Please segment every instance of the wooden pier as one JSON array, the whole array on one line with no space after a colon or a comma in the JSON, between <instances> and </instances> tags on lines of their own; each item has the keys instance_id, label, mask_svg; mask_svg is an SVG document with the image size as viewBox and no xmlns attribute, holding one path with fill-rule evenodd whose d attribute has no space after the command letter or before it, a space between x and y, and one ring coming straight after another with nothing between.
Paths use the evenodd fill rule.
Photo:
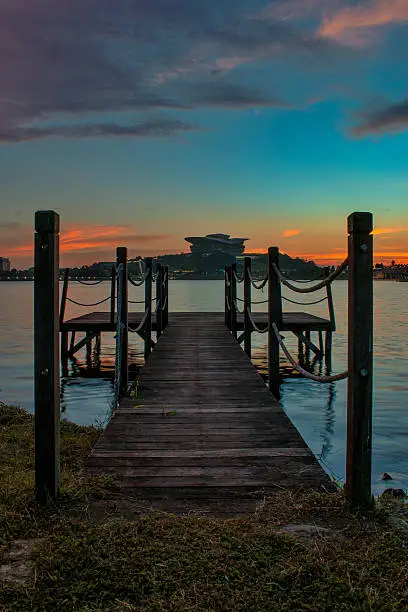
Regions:
<instances>
[{"instance_id":1,"label":"wooden pier","mask_svg":"<svg viewBox=\"0 0 408 612\"><path fill-rule=\"evenodd\" d=\"M91 474L108 474L113 477L117 496L131 497L170 511L198 509L232 514L250 510L265 495L281 488L331 490L333 485L300 435L269 391L254 367L224 324L224 313L169 313L169 324L141 372L136 397L124 397L92 452L87 468Z\"/></svg>"},{"instance_id":2,"label":"wooden pier","mask_svg":"<svg viewBox=\"0 0 408 612\"><path fill-rule=\"evenodd\" d=\"M59 252L58 248L59 216L53 211L36 212L35 259L35 449L36 497L39 504L58 499L60 483L59 428L60 411L58 331L61 338L61 357L63 369L78 350L85 347L89 355L93 341L100 350L102 332L115 332L115 389L112 419L89 457L88 473L112 475L117 499L138 500L170 511L221 510L231 515L249 510L263 496L280 488L330 490L333 484L279 404L281 350L298 374L320 383L331 383L348 378L346 496L350 505L364 509L371 506L371 459L373 340L373 221L371 213L354 213L348 217L348 258L321 281L301 288L279 270L279 248L269 247L267 273L263 279L252 278L250 258L245 258L243 275L238 275L235 263L225 269L224 313L169 313L169 270L147 257L138 279L128 274L126 247L117 248L117 263L112 270L110 295L92 304L81 304L68 296L69 269L65 272L60 309L58 305ZM348 266L348 361L345 371L332 375L330 357L335 323L331 284ZM134 389L128 387L128 333L138 334L144 342L145 363ZM268 388L251 363L251 337L254 332L265 334L268 369ZM305 307L327 300L328 320L305 312L283 312L282 299ZM88 308L110 301L109 313L93 312L67 321L64 316L66 301ZM308 294L324 289L327 296L307 302L281 296L282 285L296 294ZM326 361L325 375L312 373L308 357L303 361L302 350ZM291 332L298 338L298 359L291 355L280 333ZM145 288L142 302L128 300L128 283ZM267 299L252 300L251 291L267 288ZM266 303L266 313L252 312L252 304ZM128 312L128 306L143 303L145 312ZM84 332L84 337L75 344L75 333ZM318 333L318 344L312 343L311 332ZM237 293L238 284L243 283L243 296ZM153 281L157 289L153 298Z\"/></svg>"}]
</instances>

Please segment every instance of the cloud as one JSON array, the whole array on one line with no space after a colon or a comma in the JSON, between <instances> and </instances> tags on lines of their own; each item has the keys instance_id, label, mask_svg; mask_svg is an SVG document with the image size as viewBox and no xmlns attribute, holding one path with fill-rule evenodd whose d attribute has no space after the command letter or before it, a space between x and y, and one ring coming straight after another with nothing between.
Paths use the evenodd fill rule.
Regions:
<instances>
[{"instance_id":1,"label":"cloud","mask_svg":"<svg viewBox=\"0 0 408 612\"><path fill-rule=\"evenodd\" d=\"M303 232L302 231L298 229L286 229L282 234L282 236L283 238L287 238L299 235Z\"/></svg>"},{"instance_id":2,"label":"cloud","mask_svg":"<svg viewBox=\"0 0 408 612\"><path fill-rule=\"evenodd\" d=\"M155 243L165 241L172 237L168 234L148 234L134 233L130 225L98 225L84 224L79 226L69 227L61 231L60 236L60 249L62 254L67 253L83 253L92 252L96 249L114 249L118 246L123 245L133 249L138 248L143 248L153 242ZM11 245L7 249L9 256L23 256L33 253L33 234L25 231L21 240L21 244L16 245L14 237L7 244ZM6 246L6 241L2 240L2 245Z\"/></svg>"},{"instance_id":3,"label":"cloud","mask_svg":"<svg viewBox=\"0 0 408 612\"><path fill-rule=\"evenodd\" d=\"M263 94L258 90L247 87L239 86L228 83L219 82L206 85L198 84L191 95L193 100L197 104L216 107L225 107L235 109L239 109L255 107L273 107L290 108L290 104L278 98L274 98Z\"/></svg>"},{"instance_id":4,"label":"cloud","mask_svg":"<svg viewBox=\"0 0 408 612\"><path fill-rule=\"evenodd\" d=\"M373 235L386 235L398 233L407 232L408 228L376 228L372 231Z\"/></svg>"},{"instance_id":5,"label":"cloud","mask_svg":"<svg viewBox=\"0 0 408 612\"><path fill-rule=\"evenodd\" d=\"M373 29L389 25L408 22L408 2L405 0L367 0L362 2L345 7L324 18L319 31L319 35L328 38L333 39L341 43L359 47L364 46L371 41L373 33Z\"/></svg>"},{"instance_id":6,"label":"cloud","mask_svg":"<svg viewBox=\"0 0 408 612\"><path fill-rule=\"evenodd\" d=\"M236 69L242 64L288 54L299 61L302 55L329 59L335 45L309 29L296 28L278 16L256 16L266 4L264 0L222 0L216 3L197 0L70 0L69 6L60 0L3 0L0 4L0 133L3 143L18 142L55 136L77 138L101 136L153 137L172 136L179 131L197 129L181 119L178 127L174 124L149 125L149 113L160 111L176 113L199 108L224 108L245 109L259 106L289 108L290 104L283 100L273 79L262 79L257 86L252 79L239 74ZM124 112L139 113L138 124L123 127L115 115ZM91 119L79 128L71 123L90 115ZM105 124L94 116L109 113L109 119ZM233 70L235 79L231 81L229 74Z\"/></svg>"},{"instance_id":7,"label":"cloud","mask_svg":"<svg viewBox=\"0 0 408 612\"><path fill-rule=\"evenodd\" d=\"M370 135L392 132L401 132L408 129L408 99L401 102L389 105L379 110L366 112L360 114L361 118L360 123L351 129L351 134L358 137L362 137Z\"/></svg>"},{"instance_id":8,"label":"cloud","mask_svg":"<svg viewBox=\"0 0 408 612\"><path fill-rule=\"evenodd\" d=\"M182 121L164 117L160 117L131 125L123 125L108 123L99 123L75 125L69 125L46 127L18 127L7 132L0 132L0 144L18 143L37 139L41 139L49 137L63 137L79 139L84 138L107 137L151 137L155 138L175 136L181 132L187 132L201 129L197 126L182 122Z\"/></svg>"}]
</instances>

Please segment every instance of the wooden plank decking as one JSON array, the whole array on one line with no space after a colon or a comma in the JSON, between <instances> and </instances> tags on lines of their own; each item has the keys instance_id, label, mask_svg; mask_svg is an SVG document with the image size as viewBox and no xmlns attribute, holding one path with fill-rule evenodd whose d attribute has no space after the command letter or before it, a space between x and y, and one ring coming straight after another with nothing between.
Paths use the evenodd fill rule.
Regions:
<instances>
[{"instance_id":1,"label":"wooden plank decking","mask_svg":"<svg viewBox=\"0 0 408 612\"><path fill-rule=\"evenodd\" d=\"M110 312L92 312L81 316L70 319L64 322L61 327L61 331L116 331L116 325L110 322ZM329 320L308 313L300 312L287 312L283 314L283 322L281 326L282 331L293 331L297 330L314 331L321 331L330 330L331 325ZM136 328L143 316L143 312L129 312L129 325ZM267 314L254 312L253 317L256 324L261 328L267 326ZM211 315L217 324L222 324L224 320L224 313L191 313L205 317ZM178 324L179 319L184 321L185 313L170 312L169 315L169 324ZM243 317L238 315L238 329L243 330ZM155 318L153 315L153 329L155 329Z\"/></svg>"},{"instance_id":2,"label":"wooden plank decking","mask_svg":"<svg viewBox=\"0 0 408 612\"><path fill-rule=\"evenodd\" d=\"M95 474L110 474L114 479L117 497L137 499L170 511L198 509L234 514L253 508L257 500L279 488L332 489L331 482L298 432L265 386L255 368L224 325L222 314L205 313L172 314L169 324L143 369L140 378L140 394L136 399L125 398L93 450L88 462L88 472Z\"/></svg>"}]
</instances>

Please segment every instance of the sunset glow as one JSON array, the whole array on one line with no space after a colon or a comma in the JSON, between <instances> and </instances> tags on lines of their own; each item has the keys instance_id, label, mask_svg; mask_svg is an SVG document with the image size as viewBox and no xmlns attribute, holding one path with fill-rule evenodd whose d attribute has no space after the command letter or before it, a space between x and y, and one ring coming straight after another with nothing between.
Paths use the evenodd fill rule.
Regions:
<instances>
[{"instance_id":1,"label":"sunset glow","mask_svg":"<svg viewBox=\"0 0 408 612\"><path fill-rule=\"evenodd\" d=\"M271 246L322 265L342 261L347 248L346 217L353 211L370 211L374 214L375 260L408 262L408 106L405 58L408 51L408 2L404 0L256 0L250 3L182 1L136 3L108 0L97 7L93 1L71 2L68 20L64 2L34 0L30 2L4 3L0 11L0 33L2 41L0 120L0 182L1 188L0 257L10 257L13 267L27 267L33 264L33 224L35 210L56 210L61 216L61 265L80 265L114 259L116 246L127 246L131 257L190 251L183 237L217 232L247 237L246 252L263 253Z\"/></svg>"}]
</instances>

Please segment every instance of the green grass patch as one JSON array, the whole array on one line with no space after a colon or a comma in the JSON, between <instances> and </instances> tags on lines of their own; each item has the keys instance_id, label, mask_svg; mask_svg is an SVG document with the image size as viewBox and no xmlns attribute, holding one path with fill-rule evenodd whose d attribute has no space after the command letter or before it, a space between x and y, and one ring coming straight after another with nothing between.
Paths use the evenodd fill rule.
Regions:
<instances>
[{"instance_id":1,"label":"green grass patch","mask_svg":"<svg viewBox=\"0 0 408 612\"><path fill-rule=\"evenodd\" d=\"M63 423L62 428L62 499L58 504L45 510L36 510L33 497L33 418L20 409L0 405L0 484L2 564L17 576L18 564L26 563L24 580L12 580L4 573L0 601L0 610L144 610L148 611L289 610L343 611L350 610L408 610L408 540L406 530L392 527L390 519L397 512L403 526L405 508L399 501L377 507L369 516L350 514L345 507L342 492L325 494L280 492L264 501L254 515L231 519L171 515L151 511L136 515L130 520L107 514L96 522L89 511L94 500L109 494L109 481L85 478L82 473L84 460L99 434L98 429ZM281 531L286 524L320 525L328 530L309 535L289 534ZM17 540L32 541L19 563L10 560Z\"/></svg>"}]
</instances>

